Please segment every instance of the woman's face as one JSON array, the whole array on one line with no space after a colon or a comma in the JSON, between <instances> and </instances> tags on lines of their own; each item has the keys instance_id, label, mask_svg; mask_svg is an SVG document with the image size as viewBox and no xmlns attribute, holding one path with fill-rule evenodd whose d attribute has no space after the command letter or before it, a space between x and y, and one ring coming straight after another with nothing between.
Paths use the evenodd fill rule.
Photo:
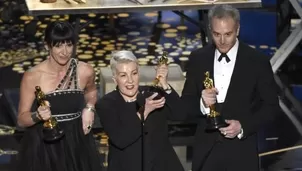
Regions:
<instances>
[{"instance_id":1,"label":"woman's face","mask_svg":"<svg viewBox=\"0 0 302 171\"><path fill-rule=\"evenodd\" d=\"M50 56L60 65L66 65L71 58L73 51L73 47L74 47L72 43L64 42L66 43L59 43L50 48Z\"/></svg>"},{"instance_id":2,"label":"woman's face","mask_svg":"<svg viewBox=\"0 0 302 171\"><path fill-rule=\"evenodd\" d=\"M118 87L120 92L126 101L127 100L131 100L135 98L138 92L139 83L139 79L138 66L136 62L127 62L125 63L118 63L116 66L116 70L115 74L113 78L114 82L116 83Z\"/></svg>"}]
</instances>

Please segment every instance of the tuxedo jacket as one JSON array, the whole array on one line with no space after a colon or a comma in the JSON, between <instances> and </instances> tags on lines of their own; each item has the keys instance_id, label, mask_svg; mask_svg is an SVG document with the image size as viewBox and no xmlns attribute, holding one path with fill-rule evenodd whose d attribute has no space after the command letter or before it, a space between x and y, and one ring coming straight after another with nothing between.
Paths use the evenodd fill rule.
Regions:
<instances>
[{"instance_id":1,"label":"tuxedo jacket","mask_svg":"<svg viewBox=\"0 0 302 171\"><path fill-rule=\"evenodd\" d=\"M183 115L177 111L181 109L180 102L180 98L174 89L170 94L165 94L166 102L164 107L153 111L149 114L144 123L143 130L142 129L141 121L137 115L138 108L137 107L137 102L140 106L144 105L145 99L138 95L137 101L131 102L125 102L125 101L118 90L114 90L101 98L96 107L100 117L102 125L109 138L109 161L108 171L141 171L142 157L142 132L144 132L143 136L144 138L144 161L145 171L184 171L182 166L168 138L168 127L167 120L183 120ZM140 92L143 92L145 87L140 87Z\"/></svg>"},{"instance_id":2,"label":"tuxedo jacket","mask_svg":"<svg viewBox=\"0 0 302 171\"><path fill-rule=\"evenodd\" d=\"M256 132L262 125L272 121L279 110L279 105L278 101L277 88L270 63L269 58L254 49L243 43L239 42L238 50L235 64L229 87L228 88L226 97L220 114L226 119L231 119L238 120L241 124L244 132L244 136L240 141L237 137L233 139L227 139L221 136L219 131L209 133L205 131L205 117L200 110L200 103L201 93L204 88L203 82L205 78L205 72L210 71L210 76L214 81L214 66L215 46L211 44L205 47L192 52L189 59L185 83L181 98L185 105L188 113L192 116L201 116L196 132L196 139L194 147L192 167L193 171L200 171L207 157L217 142L226 144L226 151L220 151L223 153L232 151L229 157L238 160L238 164L242 164L254 171L258 171L258 158Z\"/></svg>"}]
</instances>

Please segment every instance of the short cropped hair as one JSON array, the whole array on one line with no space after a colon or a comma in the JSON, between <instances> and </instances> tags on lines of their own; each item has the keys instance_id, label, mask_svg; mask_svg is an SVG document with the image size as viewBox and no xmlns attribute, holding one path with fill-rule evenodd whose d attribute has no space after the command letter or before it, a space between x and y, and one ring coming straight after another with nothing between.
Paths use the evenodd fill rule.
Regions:
<instances>
[{"instance_id":1,"label":"short cropped hair","mask_svg":"<svg viewBox=\"0 0 302 171\"><path fill-rule=\"evenodd\" d=\"M230 17L231 18L238 24L240 23L240 15L239 10L230 5L222 4L224 5L216 5L209 10L208 15L208 20L210 24L209 23L210 30L211 28L211 22L213 18L216 18L221 19Z\"/></svg>"},{"instance_id":2,"label":"short cropped hair","mask_svg":"<svg viewBox=\"0 0 302 171\"><path fill-rule=\"evenodd\" d=\"M138 61L136 57L133 53L132 51L124 50L119 50L121 51L116 51L112 52L110 61L110 65L113 75L117 74L116 73L116 65L120 63L126 63L133 62L138 63Z\"/></svg>"}]
</instances>

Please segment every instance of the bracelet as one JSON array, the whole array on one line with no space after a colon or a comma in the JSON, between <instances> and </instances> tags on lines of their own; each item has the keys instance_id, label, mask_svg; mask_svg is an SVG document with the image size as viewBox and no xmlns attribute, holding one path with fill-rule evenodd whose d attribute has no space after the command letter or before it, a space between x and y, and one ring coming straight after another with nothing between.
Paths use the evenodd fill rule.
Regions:
<instances>
[{"instance_id":1,"label":"bracelet","mask_svg":"<svg viewBox=\"0 0 302 171\"><path fill-rule=\"evenodd\" d=\"M87 104L85 108L86 109L89 111L93 112L95 115L96 112L95 107L91 105L89 105Z\"/></svg>"},{"instance_id":2,"label":"bracelet","mask_svg":"<svg viewBox=\"0 0 302 171\"><path fill-rule=\"evenodd\" d=\"M32 112L31 117L33 122L36 123L41 121L42 120L38 117L38 113L36 112Z\"/></svg>"}]
</instances>

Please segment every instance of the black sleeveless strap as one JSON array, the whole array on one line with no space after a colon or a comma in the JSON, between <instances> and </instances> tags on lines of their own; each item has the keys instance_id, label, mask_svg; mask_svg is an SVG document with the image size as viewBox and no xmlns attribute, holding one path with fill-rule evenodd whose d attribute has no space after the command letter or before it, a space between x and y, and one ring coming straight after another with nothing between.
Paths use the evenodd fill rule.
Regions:
<instances>
[{"instance_id":1,"label":"black sleeveless strap","mask_svg":"<svg viewBox=\"0 0 302 171\"><path fill-rule=\"evenodd\" d=\"M74 81L74 85L76 90L78 86L77 85L77 70L76 72L77 68L77 61L75 59L71 59L71 61L68 69L65 75L58 86L57 86L56 90L58 90L62 89L63 84L68 83L67 89L70 89L73 81ZM70 78L69 76L70 74Z\"/></svg>"}]
</instances>

